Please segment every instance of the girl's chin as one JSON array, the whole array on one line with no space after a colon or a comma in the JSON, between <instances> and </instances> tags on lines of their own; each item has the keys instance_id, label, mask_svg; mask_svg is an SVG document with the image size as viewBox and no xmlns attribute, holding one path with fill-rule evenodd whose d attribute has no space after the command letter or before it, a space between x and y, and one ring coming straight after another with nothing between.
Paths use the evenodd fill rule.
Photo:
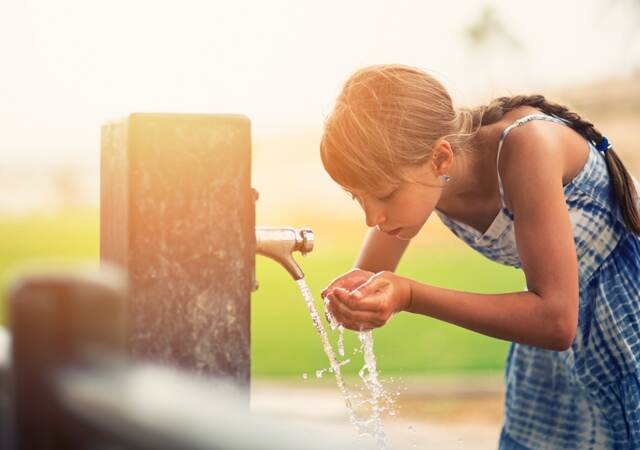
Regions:
<instances>
[{"instance_id":1,"label":"girl's chin","mask_svg":"<svg viewBox=\"0 0 640 450\"><path fill-rule=\"evenodd\" d=\"M394 237L400 240L408 240L412 239L413 236L410 231L409 232L406 228L402 228Z\"/></svg>"},{"instance_id":2,"label":"girl's chin","mask_svg":"<svg viewBox=\"0 0 640 450\"><path fill-rule=\"evenodd\" d=\"M418 234L422 227L422 226L417 227L416 225L409 227L404 227L393 237L395 237L400 240L408 241L412 239Z\"/></svg>"}]
</instances>

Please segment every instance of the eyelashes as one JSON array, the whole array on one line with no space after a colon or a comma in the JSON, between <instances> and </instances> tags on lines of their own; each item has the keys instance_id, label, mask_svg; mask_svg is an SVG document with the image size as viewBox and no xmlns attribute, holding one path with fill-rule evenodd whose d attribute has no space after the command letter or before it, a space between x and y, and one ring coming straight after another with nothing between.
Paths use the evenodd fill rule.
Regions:
<instances>
[{"instance_id":1,"label":"eyelashes","mask_svg":"<svg viewBox=\"0 0 640 450\"><path fill-rule=\"evenodd\" d=\"M388 194L386 196L377 198L377 199L381 201L385 201L390 199L395 195L398 190L399 189L395 189ZM359 201L358 197L351 192L345 190L350 196L354 201Z\"/></svg>"},{"instance_id":2,"label":"eyelashes","mask_svg":"<svg viewBox=\"0 0 640 450\"><path fill-rule=\"evenodd\" d=\"M377 199L383 201L384 201L388 200L392 198L396 192L395 190L389 194L383 197ZM350 193L349 194L354 201L359 201L359 199L354 194Z\"/></svg>"}]
</instances>

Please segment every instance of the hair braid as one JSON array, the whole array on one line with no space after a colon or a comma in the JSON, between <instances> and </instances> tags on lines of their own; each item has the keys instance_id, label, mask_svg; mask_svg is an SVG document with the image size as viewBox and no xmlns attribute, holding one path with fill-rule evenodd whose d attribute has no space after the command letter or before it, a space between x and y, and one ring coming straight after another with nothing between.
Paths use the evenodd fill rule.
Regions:
<instances>
[{"instance_id":1,"label":"hair braid","mask_svg":"<svg viewBox=\"0 0 640 450\"><path fill-rule=\"evenodd\" d=\"M471 111L474 128L494 123L501 119L506 113L520 106L529 106L539 109L546 114L553 115L568 121L571 127L587 139L597 145L602 142L603 136L592 123L583 118L575 112L571 111L565 106L548 100L542 95L518 95L510 97L500 97L493 100L488 105L482 106ZM640 235L640 214L636 204L638 195L631 176L612 147L606 153L606 163L613 186L616 199L621 208L625 223L636 235Z\"/></svg>"}]
</instances>

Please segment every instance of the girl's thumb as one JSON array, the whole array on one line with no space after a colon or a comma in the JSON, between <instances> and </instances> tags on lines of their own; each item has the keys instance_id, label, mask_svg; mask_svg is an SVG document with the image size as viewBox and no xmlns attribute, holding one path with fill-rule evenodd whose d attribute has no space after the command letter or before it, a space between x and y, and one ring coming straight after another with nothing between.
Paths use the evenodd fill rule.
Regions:
<instances>
[{"instance_id":1,"label":"girl's thumb","mask_svg":"<svg viewBox=\"0 0 640 450\"><path fill-rule=\"evenodd\" d=\"M355 289L350 292L351 297L356 299L360 299L369 294L375 292L376 287L378 283L378 278L372 278L367 281Z\"/></svg>"}]
</instances>

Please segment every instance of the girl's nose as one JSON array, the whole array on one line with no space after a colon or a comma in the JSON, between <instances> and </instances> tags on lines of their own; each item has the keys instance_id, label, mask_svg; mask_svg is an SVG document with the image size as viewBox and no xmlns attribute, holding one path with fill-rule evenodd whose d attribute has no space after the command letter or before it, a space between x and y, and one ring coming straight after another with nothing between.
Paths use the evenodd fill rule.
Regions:
<instances>
[{"instance_id":1,"label":"girl's nose","mask_svg":"<svg viewBox=\"0 0 640 450\"><path fill-rule=\"evenodd\" d=\"M366 225L369 227L375 227L383 223L387 220L381 210L373 210L370 208L365 212L366 218Z\"/></svg>"},{"instance_id":2,"label":"girl's nose","mask_svg":"<svg viewBox=\"0 0 640 450\"><path fill-rule=\"evenodd\" d=\"M362 208L365 214L365 219L367 227L374 227L385 222L386 218L384 215L383 208L374 201L370 199L365 199L363 198L360 202Z\"/></svg>"}]
</instances>

